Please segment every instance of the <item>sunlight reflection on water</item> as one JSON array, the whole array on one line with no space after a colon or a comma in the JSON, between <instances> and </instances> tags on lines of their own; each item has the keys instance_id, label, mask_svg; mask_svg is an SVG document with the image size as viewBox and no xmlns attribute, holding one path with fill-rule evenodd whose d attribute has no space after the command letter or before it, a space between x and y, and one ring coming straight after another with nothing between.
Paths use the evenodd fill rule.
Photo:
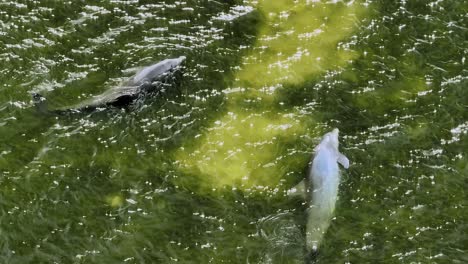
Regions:
<instances>
[{"instance_id":1,"label":"sunlight reflection on water","mask_svg":"<svg viewBox=\"0 0 468 264\"><path fill-rule=\"evenodd\" d=\"M0 172L2 229L0 263L53 262L154 262L303 263L304 202L287 196L287 190L302 178L313 147L321 134L333 127L340 127L342 150L352 161L351 169L343 175L335 216L325 239L318 262L466 262L465 223L466 155L468 127L466 112L466 70L465 9L461 1L290 1L166 1L154 3L139 1L111 1L89 4L83 2L11 1L0 3ZM140 68L160 60L181 55L188 56L180 84L157 98L150 98L134 111L113 109L75 116L40 116L32 107L30 92L42 92L52 107L64 107L78 103L124 81Z\"/></svg>"}]
</instances>

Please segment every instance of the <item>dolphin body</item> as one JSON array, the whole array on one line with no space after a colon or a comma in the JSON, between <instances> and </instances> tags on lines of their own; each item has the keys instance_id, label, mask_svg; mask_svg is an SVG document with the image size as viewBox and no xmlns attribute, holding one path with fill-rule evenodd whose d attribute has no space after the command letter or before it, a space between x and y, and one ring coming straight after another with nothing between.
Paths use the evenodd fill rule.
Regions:
<instances>
[{"instance_id":1,"label":"dolphin body","mask_svg":"<svg viewBox=\"0 0 468 264\"><path fill-rule=\"evenodd\" d=\"M164 83L168 82L172 76L173 73L185 59L185 56L181 56L177 58L166 59L150 66L144 68L120 86L114 87L77 105L63 109L48 110L47 106L47 102L44 97L37 93L33 93L33 101L38 111L45 113L53 113L57 114L75 112L88 112L93 111L98 108L113 107L123 108L129 105L138 98L160 91Z\"/></svg>"},{"instance_id":2,"label":"dolphin body","mask_svg":"<svg viewBox=\"0 0 468 264\"><path fill-rule=\"evenodd\" d=\"M338 189L340 181L340 171L338 165L339 162L344 168L349 168L349 162L348 158L339 152L338 147L339 143L338 138L339 130L335 128L330 132L325 134L320 143L314 148L314 154L309 166L307 178L296 186L296 192L302 192L308 204L306 230L306 249L311 257L316 254L321 241L330 224L338 195Z\"/></svg>"}]
</instances>

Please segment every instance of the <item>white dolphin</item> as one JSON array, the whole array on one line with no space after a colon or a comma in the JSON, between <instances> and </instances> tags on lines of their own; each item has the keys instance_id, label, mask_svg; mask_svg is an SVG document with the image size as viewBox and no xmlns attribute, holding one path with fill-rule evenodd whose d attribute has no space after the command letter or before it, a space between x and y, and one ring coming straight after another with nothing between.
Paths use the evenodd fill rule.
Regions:
<instances>
[{"instance_id":1,"label":"white dolphin","mask_svg":"<svg viewBox=\"0 0 468 264\"><path fill-rule=\"evenodd\" d=\"M317 251L323 237L329 226L332 219L336 201L338 196L338 189L340 181L340 171L338 165L339 162L346 170L349 166L349 161L347 157L340 153L338 149L339 143L338 138L339 130L335 128L330 132L325 134L320 143L314 148L314 154L309 167L307 178L296 187L297 192L302 192L308 204L306 230L306 245L307 251L313 253Z\"/></svg>"}]
</instances>

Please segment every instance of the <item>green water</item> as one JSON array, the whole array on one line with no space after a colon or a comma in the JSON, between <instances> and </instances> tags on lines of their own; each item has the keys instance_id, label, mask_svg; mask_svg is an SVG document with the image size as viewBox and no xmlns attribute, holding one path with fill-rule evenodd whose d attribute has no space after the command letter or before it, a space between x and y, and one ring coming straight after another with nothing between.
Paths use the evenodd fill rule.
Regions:
<instances>
[{"instance_id":1,"label":"green water","mask_svg":"<svg viewBox=\"0 0 468 264\"><path fill-rule=\"evenodd\" d=\"M351 168L343 172L335 215L321 245L317 263L468 263L468 221L466 188L468 184L468 104L466 59L468 51L468 3L459 0L339 1L274 0L242 1L189 0L185 1L0 1L0 263L304 263L305 203L285 193L304 177L308 160L321 135L335 127L340 129L340 149L351 161ZM187 56L179 84L158 97L149 98L133 111L113 109L93 113L54 117L36 113L29 94L38 91L48 98L50 106L58 108L76 104L124 81L137 69L168 57Z\"/></svg>"}]
</instances>

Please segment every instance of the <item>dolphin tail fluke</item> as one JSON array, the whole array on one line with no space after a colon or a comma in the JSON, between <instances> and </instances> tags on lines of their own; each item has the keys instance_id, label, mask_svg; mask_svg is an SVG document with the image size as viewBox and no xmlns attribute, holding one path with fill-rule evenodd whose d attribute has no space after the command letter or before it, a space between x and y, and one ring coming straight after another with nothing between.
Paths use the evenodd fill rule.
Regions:
<instances>
[{"instance_id":1,"label":"dolphin tail fluke","mask_svg":"<svg viewBox=\"0 0 468 264\"><path fill-rule=\"evenodd\" d=\"M38 112L45 113L49 113L49 111L47 107L47 102L46 98L41 95L38 93L34 93L32 94L33 100L33 102Z\"/></svg>"}]
</instances>

